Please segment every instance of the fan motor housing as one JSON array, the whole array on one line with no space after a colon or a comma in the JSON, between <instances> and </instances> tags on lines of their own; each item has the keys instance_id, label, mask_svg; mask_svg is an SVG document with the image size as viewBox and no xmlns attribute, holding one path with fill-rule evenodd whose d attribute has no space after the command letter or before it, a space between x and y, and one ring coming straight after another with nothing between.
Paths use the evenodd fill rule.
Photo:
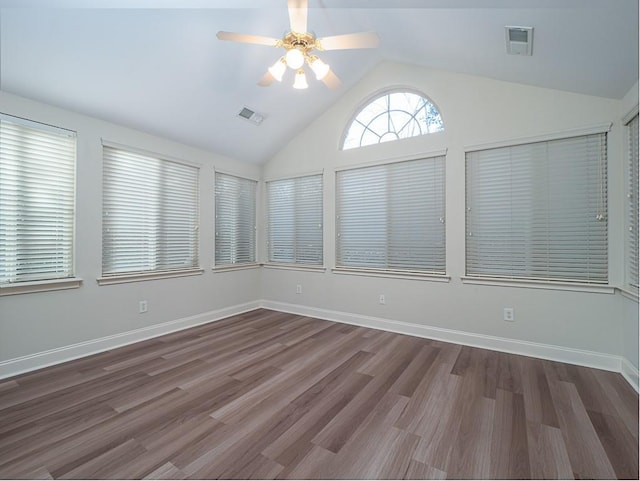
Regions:
<instances>
[{"instance_id":1,"label":"fan motor housing","mask_svg":"<svg viewBox=\"0 0 640 481\"><path fill-rule=\"evenodd\" d=\"M303 53L308 53L314 49L321 49L317 44L316 39L314 35L310 33L304 33L290 32L284 36L282 40L282 46L287 50L291 49L296 48L300 49Z\"/></svg>"}]
</instances>

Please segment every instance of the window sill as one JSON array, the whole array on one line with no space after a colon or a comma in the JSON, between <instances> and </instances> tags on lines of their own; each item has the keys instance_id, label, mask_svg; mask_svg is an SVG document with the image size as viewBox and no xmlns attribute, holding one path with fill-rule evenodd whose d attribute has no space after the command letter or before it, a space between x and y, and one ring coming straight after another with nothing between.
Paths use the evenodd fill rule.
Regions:
<instances>
[{"instance_id":1,"label":"window sill","mask_svg":"<svg viewBox=\"0 0 640 481\"><path fill-rule=\"evenodd\" d=\"M619 291L622 296L637 303L639 302L639 294L638 290L634 291L629 288L618 288L617 290Z\"/></svg>"},{"instance_id":2,"label":"window sill","mask_svg":"<svg viewBox=\"0 0 640 481\"><path fill-rule=\"evenodd\" d=\"M244 264L238 264L228 265L216 266L212 267L213 273L219 273L233 271L252 269L260 268L262 266L257 263L248 263Z\"/></svg>"},{"instance_id":3,"label":"window sill","mask_svg":"<svg viewBox=\"0 0 640 481\"><path fill-rule=\"evenodd\" d=\"M567 282L509 278L477 277L472 277L462 276L461 279L464 284L510 287L518 287L540 289L560 290L582 292L612 294L616 291L614 287L607 285L603 285L583 283L573 283Z\"/></svg>"},{"instance_id":4,"label":"window sill","mask_svg":"<svg viewBox=\"0 0 640 481\"><path fill-rule=\"evenodd\" d=\"M0 287L0 296L14 295L50 291L62 290L79 288L82 283L82 279L78 278L66 278L62 279L58 279L38 281L24 282L12 284Z\"/></svg>"},{"instance_id":5,"label":"window sill","mask_svg":"<svg viewBox=\"0 0 640 481\"><path fill-rule=\"evenodd\" d=\"M388 270L378 269L355 268L337 267L332 269L332 272L338 274L377 277L404 279L439 282L449 282L451 278L445 274L429 273L414 271Z\"/></svg>"},{"instance_id":6,"label":"window sill","mask_svg":"<svg viewBox=\"0 0 640 481\"><path fill-rule=\"evenodd\" d=\"M270 269L293 270L301 271L320 272L325 272L327 267L322 266L318 266L295 264L278 264L270 263L268 264L263 264L263 267Z\"/></svg>"},{"instance_id":7,"label":"window sill","mask_svg":"<svg viewBox=\"0 0 640 481\"><path fill-rule=\"evenodd\" d=\"M109 276L105 276L97 279L98 286L108 285L153 280L200 275L204 273L204 269L200 268L193 269L157 272L139 273L124 274Z\"/></svg>"}]
</instances>

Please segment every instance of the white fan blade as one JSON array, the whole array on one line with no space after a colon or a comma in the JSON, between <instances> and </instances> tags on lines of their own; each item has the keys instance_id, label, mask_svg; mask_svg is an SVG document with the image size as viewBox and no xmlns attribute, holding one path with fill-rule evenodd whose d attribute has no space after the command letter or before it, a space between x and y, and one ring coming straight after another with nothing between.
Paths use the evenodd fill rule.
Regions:
<instances>
[{"instance_id":1,"label":"white fan blade","mask_svg":"<svg viewBox=\"0 0 640 481\"><path fill-rule=\"evenodd\" d=\"M266 87L270 86L275 80L275 79L272 74L268 71L265 74L258 83L259 86Z\"/></svg>"},{"instance_id":2,"label":"white fan blade","mask_svg":"<svg viewBox=\"0 0 640 481\"><path fill-rule=\"evenodd\" d=\"M307 17L308 9L307 0L288 0L288 8L291 32L302 33L307 33Z\"/></svg>"},{"instance_id":3,"label":"white fan blade","mask_svg":"<svg viewBox=\"0 0 640 481\"><path fill-rule=\"evenodd\" d=\"M219 40L232 41L246 43L257 44L276 47L279 41L279 40L274 38L262 36L254 35L243 34L231 32L219 31L216 36Z\"/></svg>"},{"instance_id":4,"label":"white fan blade","mask_svg":"<svg viewBox=\"0 0 640 481\"><path fill-rule=\"evenodd\" d=\"M361 48L376 48L379 44L379 36L374 32L364 32L358 33L340 35L322 38L317 40L322 50L356 49Z\"/></svg>"},{"instance_id":5,"label":"white fan blade","mask_svg":"<svg viewBox=\"0 0 640 481\"><path fill-rule=\"evenodd\" d=\"M326 75L322 78L322 82L329 88L331 89L335 89L339 88L342 84L341 80L335 75L331 69L330 69Z\"/></svg>"}]
</instances>

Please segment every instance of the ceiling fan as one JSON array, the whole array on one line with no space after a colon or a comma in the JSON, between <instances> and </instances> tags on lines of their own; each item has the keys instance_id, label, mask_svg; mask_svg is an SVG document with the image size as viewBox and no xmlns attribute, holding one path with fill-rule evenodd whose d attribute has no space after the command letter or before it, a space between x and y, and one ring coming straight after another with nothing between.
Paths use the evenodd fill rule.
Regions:
<instances>
[{"instance_id":1,"label":"ceiling fan","mask_svg":"<svg viewBox=\"0 0 640 481\"><path fill-rule=\"evenodd\" d=\"M307 23L308 5L307 0L288 0L288 10L291 30L280 39L270 37L222 31L217 33L217 39L224 40L264 45L285 49L285 54L278 59L267 71L257 85L270 86L274 80L281 82L287 66L296 72L293 87L297 89L304 89L308 87L304 67L305 63L309 65L318 80L322 81L328 88L338 88L341 84L339 78L331 71L330 67L313 53L314 50L321 51L346 49L373 48L377 47L379 43L379 36L373 32L365 32L348 34L319 38L307 30Z\"/></svg>"}]
</instances>

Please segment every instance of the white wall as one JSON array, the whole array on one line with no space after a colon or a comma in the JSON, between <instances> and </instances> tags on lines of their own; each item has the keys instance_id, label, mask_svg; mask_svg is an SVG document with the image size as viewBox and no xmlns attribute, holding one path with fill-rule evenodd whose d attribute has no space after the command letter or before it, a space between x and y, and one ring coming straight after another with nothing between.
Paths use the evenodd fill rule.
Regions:
<instances>
[{"instance_id":1,"label":"white wall","mask_svg":"<svg viewBox=\"0 0 640 481\"><path fill-rule=\"evenodd\" d=\"M622 171L622 129L620 121L620 101L508 83L402 64L383 63L343 96L341 100L292 141L263 168L264 179L324 170L325 190L324 218L325 264L329 269L335 265L335 214L334 169L391 158L400 158L448 149L446 169L447 235L447 270L452 279L449 283L347 275L334 273L268 269L263 270L263 298L280 306L294 305L293 310L324 309L465 332L545 344L618 356L622 355L621 326L629 319L629 309L613 294L463 284L464 267L464 157L465 147L593 126L608 122L614 123L609 138L609 172L613 180L609 191L618 196ZM343 129L366 98L389 86L407 86L426 93L441 111L446 132L347 151L339 151ZM610 279L615 284L622 282L622 213L616 212L609 217L611 262ZM503 307L515 308L516 323L503 322ZM378 305L378 294L386 295L386 305ZM303 294L295 294L295 284L302 284ZM618 200L613 204L619 208L622 201Z\"/></svg>"},{"instance_id":2,"label":"white wall","mask_svg":"<svg viewBox=\"0 0 640 481\"><path fill-rule=\"evenodd\" d=\"M7 296L0 297L0 362L74 344L115 335L193 316L206 320L208 313L256 302L260 297L260 269L213 273L213 168L258 178L260 174L259 167L229 159L139 132L0 92L0 112L54 125L77 131L77 157L76 275L84 280L79 289ZM101 221L102 157L101 138L107 140L201 164L200 185L201 200L200 233L200 266L206 270L203 275L103 286L98 286L96 280L101 274ZM148 313L138 314L139 300L148 300Z\"/></svg>"}]
</instances>

